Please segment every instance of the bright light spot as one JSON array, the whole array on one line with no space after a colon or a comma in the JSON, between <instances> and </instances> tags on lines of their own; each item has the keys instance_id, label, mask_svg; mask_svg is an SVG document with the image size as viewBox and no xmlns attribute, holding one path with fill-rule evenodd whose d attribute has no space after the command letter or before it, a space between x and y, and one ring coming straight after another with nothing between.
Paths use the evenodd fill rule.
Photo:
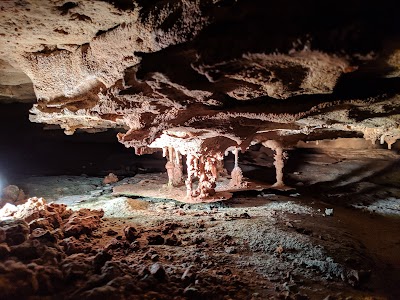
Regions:
<instances>
[{"instance_id":1,"label":"bright light spot","mask_svg":"<svg viewBox=\"0 0 400 300\"><path fill-rule=\"evenodd\" d=\"M13 218L10 216L18 210L16 206L12 204L8 203L6 203L3 208L0 209L0 221L1 221Z\"/></svg>"},{"instance_id":2,"label":"bright light spot","mask_svg":"<svg viewBox=\"0 0 400 300\"><path fill-rule=\"evenodd\" d=\"M5 180L3 178L1 174L0 175L0 198L1 200L2 192L4 185Z\"/></svg>"}]
</instances>

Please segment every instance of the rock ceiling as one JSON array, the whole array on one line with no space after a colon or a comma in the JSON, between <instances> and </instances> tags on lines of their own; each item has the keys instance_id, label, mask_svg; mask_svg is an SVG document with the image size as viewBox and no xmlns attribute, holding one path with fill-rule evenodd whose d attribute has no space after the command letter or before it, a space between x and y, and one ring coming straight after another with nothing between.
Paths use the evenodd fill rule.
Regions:
<instances>
[{"instance_id":1,"label":"rock ceiling","mask_svg":"<svg viewBox=\"0 0 400 300\"><path fill-rule=\"evenodd\" d=\"M383 1L378 7L358 1L278 1L268 5L266 1L243 1L216 0L88 1L10 0L0 2L0 101L34 102L30 117L30 121L58 125L69 135L77 130L98 131L117 127L119 141L141 153L173 145L181 153L223 152L233 147L245 149L252 144L275 140L288 147L300 141L345 136L362 136L368 140L386 142L389 147L400 137L400 78L400 20L396 14L396 5Z\"/></svg>"}]
</instances>

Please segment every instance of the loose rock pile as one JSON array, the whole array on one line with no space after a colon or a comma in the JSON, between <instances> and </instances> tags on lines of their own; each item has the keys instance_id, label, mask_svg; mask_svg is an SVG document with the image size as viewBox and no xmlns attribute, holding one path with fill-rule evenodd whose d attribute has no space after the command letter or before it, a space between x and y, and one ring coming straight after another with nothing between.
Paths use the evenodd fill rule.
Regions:
<instances>
[{"instance_id":1,"label":"loose rock pile","mask_svg":"<svg viewBox=\"0 0 400 300\"><path fill-rule=\"evenodd\" d=\"M220 274L209 272L202 272L198 267L180 263L160 252L156 247L178 247L183 243L174 232L181 225L177 224L163 224L155 228L136 228L130 225L119 228L120 232L105 227L105 223L112 225L112 221L104 222L102 210L81 209L77 211L72 211L62 204L47 203L43 198L30 198L25 204L14 207L8 205L0 211L3 221L0 221L0 286L2 299L35 299L39 297L69 299L223 299L223 295L230 295L234 298L242 297L251 299L251 293L239 279L231 274Z\"/></svg>"}]
</instances>

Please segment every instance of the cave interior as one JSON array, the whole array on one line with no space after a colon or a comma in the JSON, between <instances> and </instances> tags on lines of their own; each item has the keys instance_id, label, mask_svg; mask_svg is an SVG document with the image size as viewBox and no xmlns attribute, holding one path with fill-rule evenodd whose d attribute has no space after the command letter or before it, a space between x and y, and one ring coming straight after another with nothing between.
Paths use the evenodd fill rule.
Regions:
<instances>
[{"instance_id":1,"label":"cave interior","mask_svg":"<svg viewBox=\"0 0 400 300\"><path fill-rule=\"evenodd\" d=\"M396 1L365 2L353 1L173 0L4 0L0 5L0 299L322 299L326 300L375 299L400 299L400 20Z\"/></svg>"}]
</instances>

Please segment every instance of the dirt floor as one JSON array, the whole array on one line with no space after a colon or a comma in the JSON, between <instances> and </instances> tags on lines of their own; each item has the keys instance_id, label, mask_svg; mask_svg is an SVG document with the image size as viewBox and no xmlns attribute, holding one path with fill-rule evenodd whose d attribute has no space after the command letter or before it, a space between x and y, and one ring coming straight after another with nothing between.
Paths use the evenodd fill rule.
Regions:
<instances>
[{"instance_id":1,"label":"dirt floor","mask_svg":"<svg viewBox=\"0 0 400 300\"><path fill-rule=\"evenodd\" d=\"M318 153L319 163L308 163L305 158L301 169L289 165L290 173L286 179L305 183L287 191L265 189L261 191L236 192L231 200L213 203L187 204L167 199L160 199L113 194L114 187L139 182L144 175L122 178L119 182L105 185L102 178L83 176L54 176L21 178L15 182L30 196L40 196L53 203L51 207L32 209L33 204L22 213L27 223L17 225L15 220L2 220L0 226L5 233L5 243L0 244L0 285L3 299L400 299L400 175L394 156L379 156L375 162L350 153L339 161L325 158L329 155ZM250 163L241 165L249 174L255 170ZM50 226L44 221L53 218L56 213L58 221ZM58 206L62 203L74 210L74 214ZM8 238L16 235L24 237L17 241ZM104 216L88 210L104 210ZM319 177L319 182L308 183L315 177ZM335 172L340 175L331 180ZM324 174L331 179L324 180Z\"/></svg>"}]
</instances>

